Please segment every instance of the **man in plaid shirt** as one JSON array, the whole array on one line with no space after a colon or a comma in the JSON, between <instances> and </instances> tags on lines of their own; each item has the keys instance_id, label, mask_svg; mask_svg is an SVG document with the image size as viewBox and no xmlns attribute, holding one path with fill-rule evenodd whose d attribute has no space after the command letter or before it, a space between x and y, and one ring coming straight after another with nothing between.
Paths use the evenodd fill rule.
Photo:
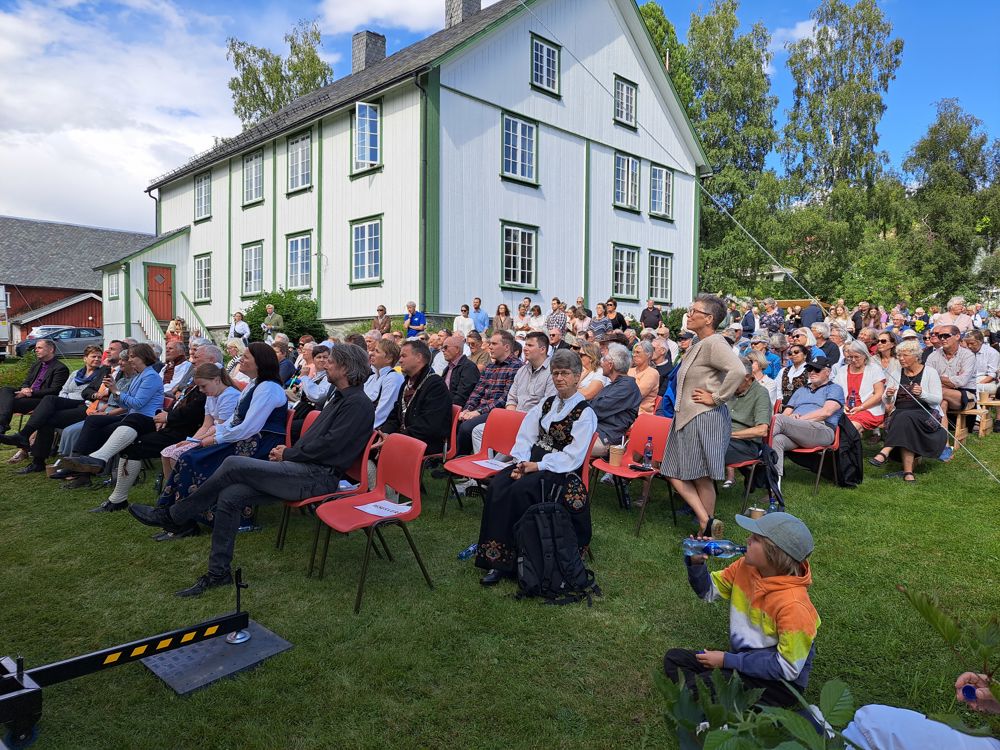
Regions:
<instances>
[{"instance_id":1,"label":"man in plaid shirt","mask_svg":"<svg viewBox=\"0 0 1000 750\"><path fill-rule=\"evenodd\" d=\"M556 297L551 300L552 312L546 319L546 330L550 330L557 327L561 333L565 333L567 328L568 320L566 312L563 309L563 303Z\"/></svg>"},{"instance_id":2,"label":"man in plaid shirt","mask_svg":"<svg viewBox=\"0 0 1000 750\"><path fill-rule=\"evenodd\" d=\"M476 426L485 422L490 411L495 408L505 408L508 393L517 371L522 365L522 361L513 355L514 339L509 331L501 330L493 334L489 342L491 361L484 370L475 388L466 403L465 410L460 413L457 435L457 447L459 455L469 455L473 452L472 433Z\"/></svg>"}]
</instances>

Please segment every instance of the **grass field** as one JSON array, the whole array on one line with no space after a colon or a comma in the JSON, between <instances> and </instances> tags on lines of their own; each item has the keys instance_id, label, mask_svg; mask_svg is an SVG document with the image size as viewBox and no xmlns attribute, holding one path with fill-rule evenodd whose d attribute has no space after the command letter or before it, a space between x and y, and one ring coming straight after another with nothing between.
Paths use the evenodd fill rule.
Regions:
<instances>
[{"instance_id":1,"label":"grass field","mask_svg":"<svg viewBox=\"0 0 1000 750\"><path fill-rule=\"evenodd\" d=\"M436 586L428 590L397 529L387 534L397 562L374 560L361 615L351 612L364 536L333 538L325 580L304 577L312 523L295 516L284 552L273 549L278 507L262 509L263 532L239 537L236 556L251 586L243 601L253 618L295 644L293 649L251 671L180 699L141 665L124 666L47 689L39 748L384 748L673 747L651 679L667 647L724 648L727 641L726 608L698 601L689 589L677 545L690 530L686 517L674 528L659 484L640 539L634 536L635 515L618 510L609 487L600 486L594 508L594 570L605 595L592 606L551 607L512 599L512 583L484 591L477 583L479 571L455 555L478 536L479 502L439 515L442 483L429 480L424 514L411 527ZM825 484L813 499L809 474L790 468L785 487L790 510L805 519L816 537L813 598L822 618L809 697L815 701L823 681L837 676L849 682L859 702L883 702L929 711L953 710L951 685L957 672L977 666L954 657L893 588L899 582L937 593L956 614L968 619L999 611L996 485L964 453L947 466L934 462L921 468L916 486L906 486L873 468L860 489L843 491ZM43 476L16 477L12 466L0 462L0 654L23 654L29 667L198 622L232 609L232 590L214 590L197 599L177 599L171 592L191 584L206 568L208 537L159 544L127 514L98 515L83 512L106 498L106 491L64 491ZM722 494L718 510L735 540L745 536L732 521L741 499L735 488ZM995 471L1000 465L1000 436L968 444ZM153 500L149 482L134 491L139 503Z\"/></svg>"}]
</instances>

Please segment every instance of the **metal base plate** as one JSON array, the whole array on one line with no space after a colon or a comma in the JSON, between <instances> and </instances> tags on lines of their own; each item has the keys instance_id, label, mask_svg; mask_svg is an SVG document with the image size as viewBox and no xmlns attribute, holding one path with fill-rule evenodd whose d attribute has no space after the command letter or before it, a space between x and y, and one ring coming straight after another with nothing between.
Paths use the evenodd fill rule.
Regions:
<instances>
[{"instance_id":1,"label":"metal base plate","mask_svg":"<svg viewBox=\"0 0 1000 750\"><path fill-rule=\"evenodd\" d=\"M224 637L215 638L197 643L169 652L145 658L140 661L151 671L180 695L185 695L208 685L217 680L251 668L268 658L291 648L292 644L250 619L248 630L251 635L250 640L239 644L227 643Z\"/></svg>"}]
</instances>

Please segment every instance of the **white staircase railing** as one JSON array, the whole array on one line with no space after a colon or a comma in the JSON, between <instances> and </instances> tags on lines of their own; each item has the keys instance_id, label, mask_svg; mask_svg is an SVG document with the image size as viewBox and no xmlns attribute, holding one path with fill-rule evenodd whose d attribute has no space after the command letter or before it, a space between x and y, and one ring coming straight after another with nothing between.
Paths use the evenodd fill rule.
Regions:
<instances>
[{"instance_id":1,"label":"white staircase railing","mask_svg":"<svg viewBox=\"0 0 1000 750\"><path fill-rule=\"evenodd\" d=\"M158 344L165 349L165 337L159 322L150 308L142 292L136 288L136 296L141 304L136 308L137 320L133 321L139 326L139 332L145 340L151 344ZM133 331L133 336L137 339L141 337L135 335L136 331Z\"/></svg>"},{"instance_id":2,"label":"white staircase railing","mask_svg":"<svg viewBox=\"0 0 1000 750\"><path fill-rule=\"evenodd\" d=\"M187 322L191 337L197 337L212 338L204 321L199 314L197 310L183 291L179 292L180 300L181 313L180 317L184 318Z\"/></svg>"}]
</instances>

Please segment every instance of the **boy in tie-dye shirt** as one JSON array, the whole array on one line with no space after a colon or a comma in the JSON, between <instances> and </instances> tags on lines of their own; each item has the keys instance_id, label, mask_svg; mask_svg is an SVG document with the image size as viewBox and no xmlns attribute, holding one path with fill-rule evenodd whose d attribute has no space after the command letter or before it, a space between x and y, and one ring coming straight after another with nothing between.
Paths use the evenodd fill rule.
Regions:
<instances>
[{"instance_id":1,"label":"boy in tie-dye shirt","mask_svg":"<svg viewBox=\"0 0 1000 750\"><path fill-rule=\"evenodd\" d=\"M750 532L746 555L722 571L709 573L703 555L686 557L690 585L703 600L710 601L721 598L730 603L730 649L726 651L670 649L664 657L665 675L693 688L695 680L714 669L721 669L727 675L738 672L745 686L765 690L759 701L760 705L797 706L798 700L782 681L790 682L800 693L806 688L814 654L814 641L821 620L806 591L813 581L807 558L814 548L812 536L803 522L789 513L774 512L755 520L738 514L736 522Z\"/></svg>"}]
</instances>

